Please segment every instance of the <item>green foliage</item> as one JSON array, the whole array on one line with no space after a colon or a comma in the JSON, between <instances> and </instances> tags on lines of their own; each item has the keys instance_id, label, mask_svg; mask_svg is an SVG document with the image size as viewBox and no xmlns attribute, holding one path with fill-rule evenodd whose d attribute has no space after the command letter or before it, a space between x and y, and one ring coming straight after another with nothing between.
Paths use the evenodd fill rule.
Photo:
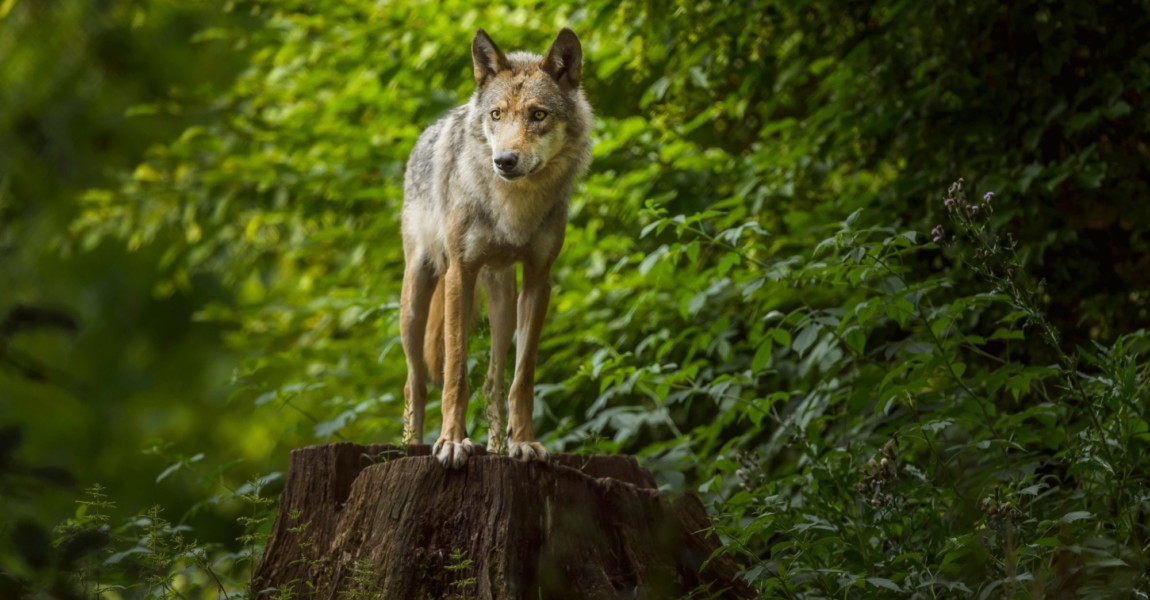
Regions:
<instances>
[{"instance_id":1,"label":"green foliage","mask_svg":"<svg viewBox=\"0 0 1150 600\"><path fill-rule=\"evenodd\" d=\"M289 447L335 439L398 442L404 372L396 322L402 258L398 227L404 161L420 130L471 92L469 40L481 25L505 48L543 48L560 25L573 26L585 46L585 87L597 113L594 166L576 195L541 348L536 429L552 451L636 453L667 490L699 492L713 510L716 528L762 596L1100 597L1149 592L1147 423L1150 259L1145 103L1150 82L1150 14L1133 2L779 2L591 1L556 9L516 1L489 8L463 3L274 0L232 3L172 15L149 2L116 2L111 21L86 20L78 2L53 16L77 30L102 21L134 44L169 34L174 23L195 22L186 35L235 71L189 75L221 82L218 89L148 95L66 84L70 71L53 73L39 89L21 74L56 62L57 43L0 45L14 60L0 61L0 123L47 122L68 99L90 99L123 136L105 166L118 176L92 174L89 150L76 160L86 171L57 188L27 127L0 127L0 142L17 148L0 177L0 247L21 267L2 276L20 290L49 264L58 275L10 304L63 306L95 325L73 340L68 327L0 328L5 391L67 403L69 419L49 426L24 409L38 436L107 428L112 465L149 458L130 478L186 492L188 517L169 523L158 513L93 520L155 501L123 497L131 481L105 481L118 509L90 496L64 530L104 532L108 542L86 551L81 590L121 586L125 595L235 595L267 532L268 481L233 484L281 468ZM100 303L61 303L77 290L121 288L81 271L123 260L127 292L103 292ZM0 3L0 24L29 39L41 31L28 3ZM128 329L100 325L143 295L146 319ZM15 579L48 582L36 552L22 553ZM132 418L86 408L76 399L88 391ZM472 377L484 373L486 337L472 343ZM157 68L194 64L181 49L156 57ZM2 530L40 548L36 526ZM214 529L209 543L187 543L192 524ZM486 429L476 401L468 418L475 438ZM48 217L32 209L39 194L57 198ZM980 185L972 201L961 183L940 194L959 175ZM0 471L5 488L24 473ZM138 102L126 120L107 116Z\"/></svg>"},{"instance_id":2,"label":"green foliage","mask_svg":"<svg viewBox=\"0 0 1150 600\"><path fill-rule=\"evenodd\" d=\"M370 559L364 558L356 562L351 571L349 579L349 589L340 593L340 597L349 600L369 600L382 597L381 593L375 583L375 574Z\"/></svg>"},{"instance_id":3,"label":"green foliage","mask_svg":"<svg viewBox=\"0 0 1150 600\"><path fill-rule=\"evenodd\" d=\"M808 305L773 318L794 332L784 338L790 351L768 358L771 374L815 375L801 394L759 395L772 412L773 435L748 449L735 443L738 470L715 464L713 476L700 490L720 497L731 547L761 560L750 572L766 595L838 594L869 595L907 594L1028 597L1069 589L1090 598L1146 587L1145 526L1140 517L1146 509L1146 460L1126 452L1150 442L1141 425L1150 378L1150 336L1143 330L1117 339L1113 348L1081 349L1077 358L1061 353L1058 334L1036 303L1037 293L1020 269L1012 248L989 227L990 200L968 203L959 182L947 200L957 234L948 245L953 259L985 277L992 288L988 293L955 298L946 278L908 279L908 262L938 246L915 244L915 233L853 226L851 217L817 248L839 260L814 260L784 278L812 293L846 285L857 291L853 300L822 311ZM1011 346L1036 332L1058 356L1057 364L1031 364Z\"/></svg>"},{"instance_id":4,"label":"green foliage","mask_svg":"<svg viewBox=\"0 0 1150 600\"><path fill-rule=\"evenodd\" d=\"M193 595L239 598L244 597L257 561L262 554L270 519L275 509L276 499L263 495L264 488L278 476L273 475L251 481L223 496L207 501L217 507L235 503L247 506L250 512L238 518L245 532L231 544L202 542L192 537L193 528L185 523L172 523L164 517L163 507L153 506L116 524L108 513L116 507L100 484L91 486L77 503L76 513L56 528L57 537L53 542L61 568L54 578L33 578L23 586L22 594L29 597L111 597L184 598Z\"/></svg>"},{"instance_id":5,"label":"green foliage","mask_svg":"<svg viewBox=\"0 0 1150 600\"><path fill-rule=\"evenodd\" d=\"M463 550L457 548L452 550L452 552L449 557L450 563L443 567L449 572L457 575L458 577L451 585L458 590L459 596L459 600L469 600L474 597L470 595L474 591L478 580L473 576L466 576L472 571L473 565L472 559L468 558L466 554Z\"/></svg>"},{"instance_id":6,"label":"green foliage","mask_svg":"<svg viewBox=\"0 0 1150 600\"><path fill-rule=\"evenodd\" d=\"M100 481L118 506L110 511L111 523L118 523L142 507L158 504L181 516L204 496L204 488L186 476L171 477L158 487L153 480L166 464L160 455L139 453L161 437L177 447L168 449L189 456L205 451L217 463L254 456L231 442L243 424L220 426L228 390L221 386L234 359L217 342L219 332L194 324L189 317L200 304L219 295L209 283L188 295L164 298L153 296L158 255L153 249L129 253L118 240L83 254L61 255L69 224L79 215L78 195L91 186L109 184L116 173L133 168L149 145L169 140L206 113L189 106L212 98L212 86L226 82L242 67L246 56L235 48L188 40L195 32L212 25L251 23L247 18L186 3L64 0L54 2L0 1L0 411L5 427L19 424L20 443L5 454L0 473L0 564L15 581L48 583L66 575L66 565L26 564L21 555L22 543L12 538L14 523L34 524L49 541L51 527L73 513L81 489ZM189 517L215 539L225 538L233 526L226 512L220 518ZM156 102L159 110L124 117L129 106ZM240 482L263 467L249 463L234 469ZM0 597L8 595L7 577L0 577ZM225 455L214 455L212 445L232 448ZM61 560L67 553L62 547L54 557Z\"/></svg>"}]
</instances>

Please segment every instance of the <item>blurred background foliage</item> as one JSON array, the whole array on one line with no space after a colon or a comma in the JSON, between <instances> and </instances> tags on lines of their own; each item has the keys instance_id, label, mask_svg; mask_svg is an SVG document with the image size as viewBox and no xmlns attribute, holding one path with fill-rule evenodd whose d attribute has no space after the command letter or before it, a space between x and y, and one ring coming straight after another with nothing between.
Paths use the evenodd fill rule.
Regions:
<instances>
[{"instance_id":1,"label":"blurred background foliage","mask_svg":"<svg viewBox=\"0 0 1150 600\"><path fill-rule=\"evenodd\" d=\"M636 453L668 490L703 494L723 538L764 597L805 595L1074 597L1150 589L1146 328L1150 315L1150 110L1150 6L1146 2L674 1L593 0L580 4L342 1L3 0L0 14L0 434L1 586L15 594L239 595L290 448L329 441L399 442L404 367L396 320L403 257L397 230L404 162L420 130L472 92L469 46L475 28L485 27L503 48L544 50L560 26L574 27L585 47L585 89L597 113L594 168L571 203L571 223L541 348L536 428L552 451ZM484 371L486 337L472 342L473 380ZM472 409L473 440L486 432Z\"/></svg>"}]
</instances>

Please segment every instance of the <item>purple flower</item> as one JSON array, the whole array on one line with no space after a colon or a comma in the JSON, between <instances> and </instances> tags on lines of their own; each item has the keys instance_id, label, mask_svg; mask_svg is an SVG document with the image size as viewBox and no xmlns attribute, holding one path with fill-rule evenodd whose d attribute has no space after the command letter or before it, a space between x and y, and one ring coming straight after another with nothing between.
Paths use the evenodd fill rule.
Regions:
<instances>
[{"instance_id":1,"label":"purple flower","mask_svg":"<svg viewBox=\"0 0 1150 600\"><path fill-rule=\"evenodd\" d=\"M992 199L996 192L990 191L983 196L983 201L987 203L989 203Z\"/></svg>"},{"instance_id":2,"label":"purple flower","mask_svg":"<svg viewBox=\"0 0 1150 600\"><path fill-rule=\"evenodd\" d=\"M978 212L979 208L979 206L974 204L971 204L967 206L968 210L971 214L974 214Z\"/></svg>"},{"instance_id":3,"label":"purple flower","mask_svg":"<svg viewBox=\"0 0 1150 600\"><path fill-rule=\"evenodd\" d=\"M946 198L944 201L944 206L948 209L953 209L956 203L955 199L953 198Z\"/></svg>"},{"instance_id":4,"label":"purple flower","mask_svg":"<svg viewBox=\"0 0 1150 600\"><path fill-rule=\"evenodd\" d=\"M939 243L942 241L944 234L944 230L941 225L937 225L936 227L931 230L932 240L935 243Z\"/></svg>"}]
</instances>

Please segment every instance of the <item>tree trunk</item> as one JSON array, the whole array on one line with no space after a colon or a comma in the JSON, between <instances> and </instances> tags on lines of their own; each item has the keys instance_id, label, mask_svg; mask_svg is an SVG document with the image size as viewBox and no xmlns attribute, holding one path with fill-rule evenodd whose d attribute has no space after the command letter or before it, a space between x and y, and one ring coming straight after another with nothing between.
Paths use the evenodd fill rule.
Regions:
<instances>
[{"instance_id":1,"label":"tree trunk","mask_svg":"<svg viewBox=\"0 0 1150 600\"><path fill-rule=\"evenodd\" d=\"M526 463L477 451L463 470L445 470L430 455L429 446L403 447L339 443L293 450L285 488L266 552L253 580L253 592L292 590L296 598L477 599L673 598L699 590L709 590L707 598L748 598L754 594L737 576L737 567L727 555L709 560L718 546L701 503L691 494L672 500L657 491L652 477L629 456L553 455L550 464Z\"/></svg>"}]
</instances>

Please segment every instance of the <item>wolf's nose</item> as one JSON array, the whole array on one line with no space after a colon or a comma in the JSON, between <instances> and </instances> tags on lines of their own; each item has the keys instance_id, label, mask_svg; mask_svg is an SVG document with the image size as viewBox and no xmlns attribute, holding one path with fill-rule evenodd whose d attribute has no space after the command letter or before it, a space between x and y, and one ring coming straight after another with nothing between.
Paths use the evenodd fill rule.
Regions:
<instances>
[{"instance_id":1,"label":"wolf's nose","mask_svg":"<svg viewBox=\"0 0 1150 600\"><path fill-rule=\"evenodd\" d=\"M513 152L504 152L495 155L493 160L498 169L503 172L511 172L516 166L518 162L518 154Z\"/></svg>"}]
</instances>

